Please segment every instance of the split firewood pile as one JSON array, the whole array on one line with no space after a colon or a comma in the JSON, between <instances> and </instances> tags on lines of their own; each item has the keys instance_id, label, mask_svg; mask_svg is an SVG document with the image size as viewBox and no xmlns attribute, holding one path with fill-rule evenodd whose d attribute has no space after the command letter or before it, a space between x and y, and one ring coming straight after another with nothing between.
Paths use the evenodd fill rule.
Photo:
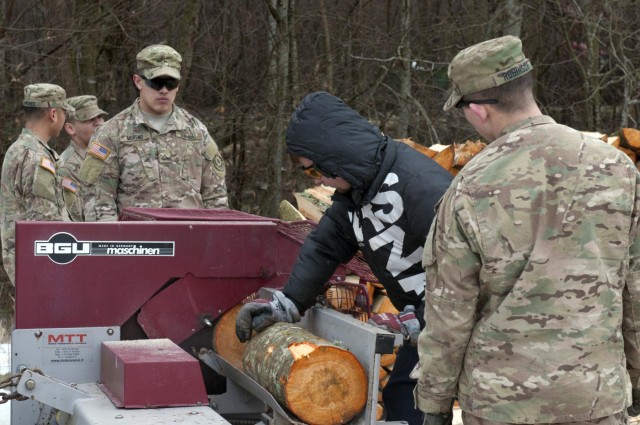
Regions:
<instances>
[{"instance_id":1,"label":"split firewood pile","mask_svg":"<svg viewBox=\"0 0 640 425\"><path fill-rule=\"evenodd\" d=\"M636 165L637 168L640 169L640 165L638 162L640 151L640 130L632 128L623 128L616 134L611 135L595 132L583 132L583 133L595 138L603 141L627 154Z\"/></svg>"},{"instance_id":2,"label":"split firewood pile","mask_svg":"<svg viewBox=\"0 0 640 425\"><path fill-rule=\"evenodd\" d=\"M488 145L480 140L474 141L468 140L463 143L456 143L449 145L442 145L438 144L428 147L419 144L408 138L398 140L431 158L440 165L447 170L454 176L476 155Z\"/></svg>"}]
</instances>

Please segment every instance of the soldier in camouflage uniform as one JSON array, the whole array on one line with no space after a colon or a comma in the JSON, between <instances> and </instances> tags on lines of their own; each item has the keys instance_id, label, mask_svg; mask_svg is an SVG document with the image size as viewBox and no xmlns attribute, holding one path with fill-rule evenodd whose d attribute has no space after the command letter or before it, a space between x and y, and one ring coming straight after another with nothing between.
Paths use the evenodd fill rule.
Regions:
<instances>
[{"instance_id":1,"label":"soldier in camouflage uniform","mask_svg":"<svg viewBox=\"0 0 640 425\"><path fill-rule=\"evenodd\" d=\"M64 127L71 140L70 144L61 155L58 169L62 180L63 194L66 206L73 221L83 221L82 204L80 199L81 189L78 176L81 165L84 160L87 147L91 136L96 128L104 123L104 116L108 114L98 107L96 96L83 95L69 98L66 101L75 108L74 112L68 114Z\"/></svg>"},{"instance_id":2,"label":"soldier in camouflage uniform","mask_svg":"<svg viewBox=\"0 0 640 425\"><path fill-rule=\"evenodd\" d=\"M173 48L163 45L151 45L137 54L137 66L133 81L140 95L133 105L110 119L94 133L79 175L82 184L85 221L116 220L122 207L170 208L227 208L228 204L225 180L225 165L217 146L204 124L183 109L174 104L180 80L181 56Z\"/></svg>"},{"instance_id":3,"label":"soldier in camouflage uniform","mask_svg":"<svg viewBox=\"0 0 640 425\"><path fill-rule=\"evenodd\" d=\"M426 413L425 424L442 424L450 420L452 399L458 398L464 424L602 423L613 424L626 422L625 408L632 403L632 388L640 388L640 238L638 230L640 211L640 174L628 157L617 149L563 125L542 114L533 97L531 64L522 52L521 40L508 36L477 44L460 52L450 64L448 73L454 91L443 109L460 108L469 123L491 144L460 171L442 200L425 245L422 262L427 274L425 325L418 342L420 360L412 375L419 380L414 394L417 406ZM630 414L638 414L638 393L635 389Z\"/></svg>"},{"instance_id":4,"label":"soldier in camouflage uniform","mask_svg":"<svg viewBox=\"0 0 640 425\"><path fill-rule=\"evenodd\" d=\"M52 84L34 84L25 87L23 104L25 117L25 125L20 136L7 150L3 161L0 188L0 203L2 254L5 271L15 286L15 222L19 220L28 221L68 221L69 217L62 197L60 180L57 171L58 154L47 145L50 139L59 135L65 121L65 113L72 112L73 108L66 101L66 91L60 87Z\"/></svg>"}]
</instances>

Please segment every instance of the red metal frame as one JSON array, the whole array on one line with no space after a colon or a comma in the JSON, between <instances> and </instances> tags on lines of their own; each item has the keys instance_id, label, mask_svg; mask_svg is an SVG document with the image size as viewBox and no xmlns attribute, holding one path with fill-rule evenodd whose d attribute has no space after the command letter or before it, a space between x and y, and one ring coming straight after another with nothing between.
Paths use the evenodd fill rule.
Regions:
<instances>
[{"instance_id":1,"label":"red metal frame","mask_svg":"<svg viewBox=\"0 0 640 425\"><path fill-rule=\"evenodd\" d=\"M149 408L154 407L208 405L208 399L198 361L168 339L102 342L101 350L100 387L117 407L132 408Z\"/></svg>"},{"instance_id":2,"label":"red metal frame","mask_svg":"<svg viewBox=\"0 0 640 425\"><path fill-rule=\"evenodd\" d=\"M61 327L120 326L134 316L149 338L168 338L179 344L225 312L262 287L281 288L286 282L302 242L292 239L279 231L279 221L235 211L150 209L132 209L124 212L121 218L127 221L96 223L16 222L16 329ZM36 255L36 241L48 241L57 233L67 233L79 242L174 242L174 256L106 256L78 255L68 264L57 264L47 255ZM331 279L342 280L346 271L340 266Z\"/></svg>"}]
</instances>

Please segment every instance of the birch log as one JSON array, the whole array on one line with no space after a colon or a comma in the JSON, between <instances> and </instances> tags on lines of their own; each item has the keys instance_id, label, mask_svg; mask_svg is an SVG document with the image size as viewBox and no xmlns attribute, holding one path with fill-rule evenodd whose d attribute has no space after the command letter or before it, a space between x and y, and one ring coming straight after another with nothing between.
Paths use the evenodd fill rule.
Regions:
<instances>
[{"instance_id":1,"label":"birch log","mask_svg":"<svg viewBox=\"0 0 640 425\"><path fill-rule=\"evenodd\" d=\"M352 353L321 339L302 328L288 323L276 323L252 338L247 344L243 358L245 372L271 393L279 402L305 423L316 425L334 425L346 423L359 413L365 405L367 397L367 379L364 369Z\"/></svg>"}]
</instances>

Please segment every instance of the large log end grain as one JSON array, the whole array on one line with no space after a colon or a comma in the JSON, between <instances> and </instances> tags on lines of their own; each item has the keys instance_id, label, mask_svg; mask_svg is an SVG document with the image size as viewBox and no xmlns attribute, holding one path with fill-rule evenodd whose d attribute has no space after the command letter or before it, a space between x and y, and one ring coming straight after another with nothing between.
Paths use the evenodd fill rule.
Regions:
<instances>
[{"instance_id":1,"label":"large log end grain","mask_svg":"<svg viewBox=\"0 0 640 425\"><path fill-rule=\"evenodd\" d=\"M254 337L248 342L243 358L245 372L271 393L278 401L304 422L315 425L336 425L346 423L358 414L365 406L367 397L367 377L364 369L352 353L312 334L304 329L289 323L276 323Z\"/></svg>"},{"instance_id":2,"label":"large log end grain","mask_svg":"<svg viewBox=\"0 0 640 425\"><path fill-rule=\"evenodd\" d=\"M636 152L640 151L640 130L632 128L622 128L621 133L624 145L626 147Z\"/></svg>"},{"instance_id":3,"label":"large log end grain","mask_svg":"<svg viewBox=\"0 0 640 425\"><path fill-rule=\"evenodd\" d=\"M233 307L222 315L216 323L213 332L213 339L212 344L213 350L228 362L238 369L242 369L242 361L244 352L247 344L239 341L235 333L235 326L237 314L242 305L240 304Z\"/></svg>"}]
</instances>

